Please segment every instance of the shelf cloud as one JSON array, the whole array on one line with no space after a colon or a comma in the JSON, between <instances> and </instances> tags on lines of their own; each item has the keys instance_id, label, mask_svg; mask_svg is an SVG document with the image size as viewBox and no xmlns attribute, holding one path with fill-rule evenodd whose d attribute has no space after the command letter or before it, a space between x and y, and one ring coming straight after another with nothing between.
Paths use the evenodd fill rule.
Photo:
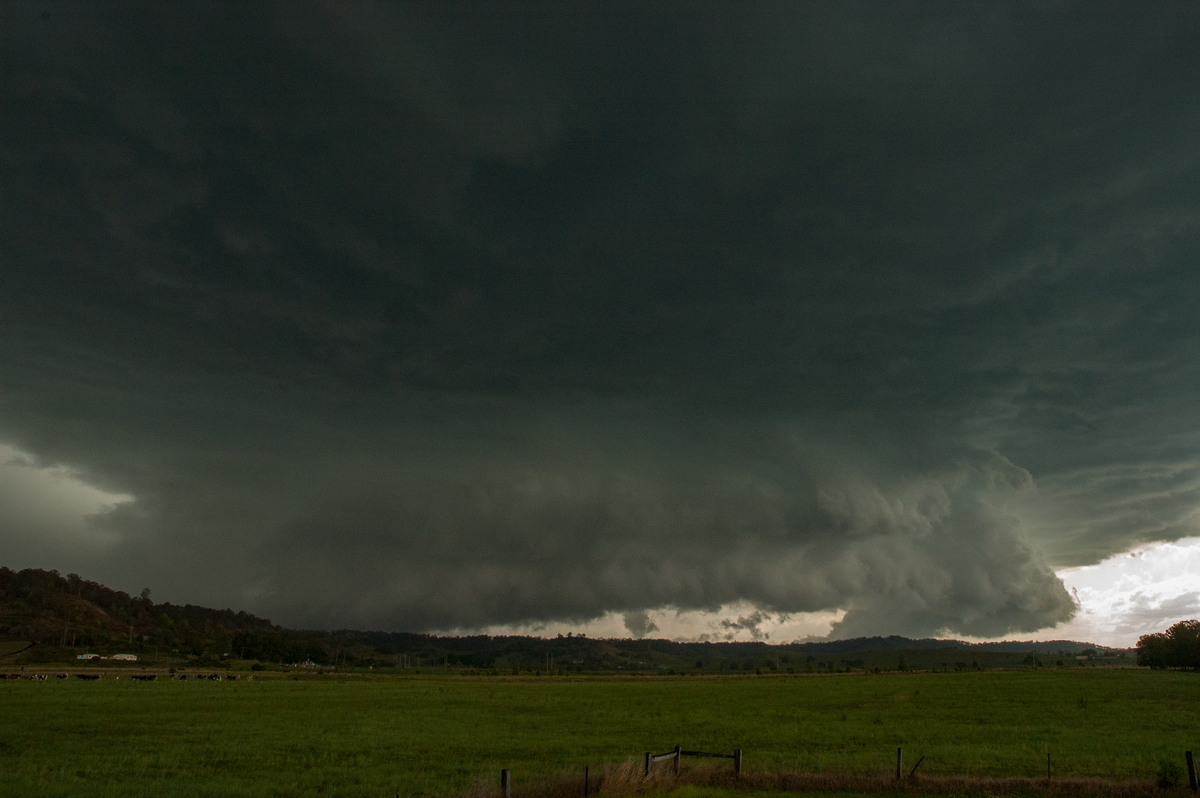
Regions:
<instances>
[{"instance_id":1,"label":"shelf cloud","mask_svg":"<svg viewBox=\"0 0 1200 798\"><path fill-rule=\"evenodd\" d=\"M0 8L0 185L0 436L9 465L0 469L0 517L13 567L53 567L174 601L237 607L298 627L424 630L589 621L616 613L633 636L657 631L651 611L754 607L715 629L758 636L769 618L841 610L832 633L999 636L1054 627L1079 609L1055 570L1088 565L1143 544L1197 535L1200 461L1195 391L1200 382L1200 275L1192 263L1200 240L1196 7L1017 3L932 10L923 4L820 4L732 10L687 4L500 5L488 10L422 3L84 4L27 2ZM36 470L71 475L87 502L32 501L22 487Z\"/></svg>"}]
</instances>

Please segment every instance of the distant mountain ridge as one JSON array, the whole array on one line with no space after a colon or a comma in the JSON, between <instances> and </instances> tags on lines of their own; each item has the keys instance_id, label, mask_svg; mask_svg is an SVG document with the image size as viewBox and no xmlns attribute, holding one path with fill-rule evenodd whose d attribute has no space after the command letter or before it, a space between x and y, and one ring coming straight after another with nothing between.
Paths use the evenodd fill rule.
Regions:
<instances>
[{"instance_id":1,"label":"distant mountain ridge","mask_svg":"<svg viewBox=\"0 0 1200 798\"><path fill-rule=\"evenodd\" d=\"M971 643L944 639L912 639L896 636L772 644L764 641L690 642L650 639L593 639L580 634L547 638L485 635L446 637L415 633L352 630L322 631L287 629L246 612L152 602L149 589L135 597L74 575L36 569L16 571L0 566L0 641L31 643L29 647L0 646L0 658L20 657L31 662L70 660L82 653L137 653L143 661L167 666L198 662L209 666L253 662L311 667L466 668L511 672L633 671L707 672L740 671L808 672L854 670L954 669L1076 663L1078 656L1115 658L1125 652L1076 641Z\"/></svg>"},{"instance_id":2,"label":"distant mountain ridge","mask_svg":"<svg viewBox=\"0 0 1200 798\"><path fill-rule=\"evenodd\" d=\"M1080 653L1090 650L1120 650L1085 642L1061 640L1045 641L1002 641L971 643L954 639L928 638L915 639L898 636L876 637L855 638L833 641L810 641L795 644L807 650L835 652L848 651L889 651L958 648L1016 653L1042 652L1047 653Z\"/></svg>"}]
</instances>

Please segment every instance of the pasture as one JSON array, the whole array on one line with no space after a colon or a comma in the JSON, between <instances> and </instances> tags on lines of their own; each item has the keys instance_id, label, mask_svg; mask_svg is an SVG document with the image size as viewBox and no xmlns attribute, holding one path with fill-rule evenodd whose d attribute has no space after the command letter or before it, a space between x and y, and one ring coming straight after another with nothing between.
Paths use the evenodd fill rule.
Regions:
<instances>
[{"instance_id":1,"label":"pasture","mask_svg":"<svg viewBox=\"0 0 1200 798\"><path fill-rule=\"evenodd\" d=\"M922 756L921 776L1045 777L1048 754L1055 778L1156 779L1166 762L1181 763L1184 749L1200 750L1200 674L1129 669L1033 669L1022 671L785 676L569 678L557 677L311 675L249 681L138 681L107 671L101 680L0 681L0 760L6 793L25 796L84 794L91 796L453 796L497 782L501 768L512 769L515 798L532 782L641 758L646 751L663 752L678 744L698 751L744 750L746 775L776 771L873 775L894 773L897 747L905 748L906 770Z\"/></svg>"}]
</instances>

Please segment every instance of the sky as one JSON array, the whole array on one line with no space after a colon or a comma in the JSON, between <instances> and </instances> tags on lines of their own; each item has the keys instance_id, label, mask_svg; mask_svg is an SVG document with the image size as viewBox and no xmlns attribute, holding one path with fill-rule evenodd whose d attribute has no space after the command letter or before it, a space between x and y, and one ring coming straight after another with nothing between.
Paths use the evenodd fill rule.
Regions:
<instances>
[{"instance_id":1,"label":"sky","mask_svg":"<svg viewBox=\"0 0 1200 798\"><path fill-rule=\"evenodd\" d=\"M1118 646L1200 612L1200 416L1200 144L1200 4L1184 2L414 3L398 2L112 3L12 1L0 6L0 565L57 569L163 601L242 609L292 627L412 631L599 630L619 635L784 641L812 636L1074 637Z\"/></svg>"}]
</instances>

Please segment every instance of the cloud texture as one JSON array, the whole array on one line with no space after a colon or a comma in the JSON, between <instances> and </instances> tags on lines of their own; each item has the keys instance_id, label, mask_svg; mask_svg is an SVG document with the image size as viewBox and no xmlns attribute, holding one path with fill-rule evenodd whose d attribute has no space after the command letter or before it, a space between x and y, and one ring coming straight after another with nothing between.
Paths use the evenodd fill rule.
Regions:
<instances>
[{"instance_id":1,"label":"cloud texture","mask_svg":"<svg viewBox=\"0 0 1200 798\"><path fill-rule=\"evenodd\" d=\"M770 614L845 609L835 634L1003 634L1052 626L1075 608L1052 568L1091 563L1140 543L1196 534L1200 314L1195 313L1200 97L1194 76L1200 13L1192 4L1009 4L948 9L920 4L810 4L738 10L686 5L444 5L421 3L104 4L27 2L0 8L0 184L0 440L99 489L132 498L93 516L68 542L24 511L0 511L20 566L58 567L172 600L242 607L291 625L437 629L624 616L631 633L651 632L650 608L711 609L744 601Z\"/></svg>"}]
</instances>

